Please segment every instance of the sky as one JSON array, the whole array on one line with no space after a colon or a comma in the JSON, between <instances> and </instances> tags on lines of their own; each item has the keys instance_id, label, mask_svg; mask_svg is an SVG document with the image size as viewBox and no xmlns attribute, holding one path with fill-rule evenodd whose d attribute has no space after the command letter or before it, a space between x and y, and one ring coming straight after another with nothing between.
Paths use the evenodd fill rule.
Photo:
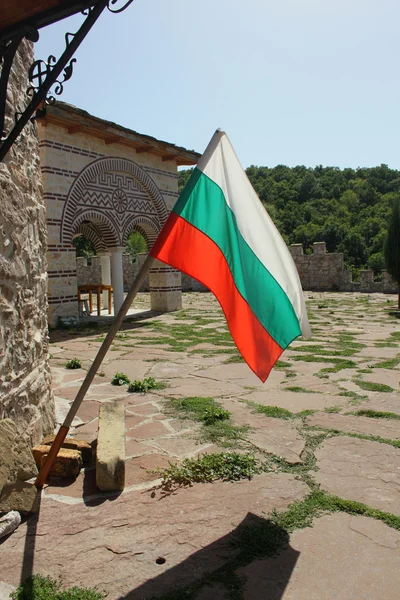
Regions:
<instances>
[{"instance_id":1,"label":"sky","mask_svg":"<svg viewBox=\"0 0 400 600\"><path fill-rule=\"evenodd\" d=\"M72 79L65 83L62 100L131 129L202 153L217 127L226 131L244 167L286 165L365 167L385 164L400 170L400 37L399 32L400 4L398 0L195 0L136 0L121 14L103 13L78 50ZM81 14L42 30L35 50L36 58L46 59L49 54L60 55L64 48L64 33L76 31L83 19Z\"/></svg>"}]
</instances>

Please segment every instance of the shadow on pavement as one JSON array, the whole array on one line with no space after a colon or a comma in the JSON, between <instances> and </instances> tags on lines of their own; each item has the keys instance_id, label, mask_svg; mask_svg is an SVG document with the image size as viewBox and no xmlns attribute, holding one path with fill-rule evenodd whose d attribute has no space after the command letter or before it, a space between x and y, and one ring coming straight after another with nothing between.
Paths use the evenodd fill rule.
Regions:
<instances>
[{"instance_id":1,"label":"shadow on pavement","mask_svg":"<svg viewBox=\"0 0 400 600\"><path fill-rule=\"evenodd\" d=\"M110 328L115 317L111 316L109 317L93 317L89 318L76 327L69 327L50 329L49 331L50 343L56 344L63 341L68 341L95 334L99 335L106 334ZM162 314L159 312L148 310L142 310L144 311L133 315L127 315L122 324L119 331L128 331L138 329L146 326L146 324L141 322L153 317Z\"/></svg>"},{"instance_id":2,"label":"shadow on pavement","mask_svg":"<svg viewBox=\"0 0 400 600\"><path fill-rule=\"evenodd\" d=\"M281 600L300 553L289 546L289 535L285 530L270 521L249 513L238 527L230 533L190 556L183 562L168 569L168 557L158 557L156 561L164 571L157 577L150 579L118 600L144 600L162 598L166 600L180 600L184 598L191 600L221 600L232 597L228 594L243 583L245 600Z\"/></svg>"}]
</instances>

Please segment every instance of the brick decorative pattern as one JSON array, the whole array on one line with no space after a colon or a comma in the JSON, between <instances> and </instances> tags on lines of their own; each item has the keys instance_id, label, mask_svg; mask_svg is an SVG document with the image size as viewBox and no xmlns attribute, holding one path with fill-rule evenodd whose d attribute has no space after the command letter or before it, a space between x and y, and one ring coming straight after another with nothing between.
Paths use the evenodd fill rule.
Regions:
<instances>
[{"instance_id":1,"label":"brick decorative pattern","mask_svg":"<svg viewBox=\"0 0 400 600\"><path fill-rule=\"evenodd\" d=\"M78 174L70 190L62 215L62 224L60 232L60 243L65 244L71 243L73 234L80 230L78 226L89 220L95 224L104 243L108 247L125 245L129 233L141 222L145 227L147 237L151 236L151 229L153 229L153 236L159 232L168 215L168 211L162 194L146 171L134 162L126 159L114 157L99 158L91 163ZM98 246L101 240L97 240Z\"/></svg>"}]
</instances>

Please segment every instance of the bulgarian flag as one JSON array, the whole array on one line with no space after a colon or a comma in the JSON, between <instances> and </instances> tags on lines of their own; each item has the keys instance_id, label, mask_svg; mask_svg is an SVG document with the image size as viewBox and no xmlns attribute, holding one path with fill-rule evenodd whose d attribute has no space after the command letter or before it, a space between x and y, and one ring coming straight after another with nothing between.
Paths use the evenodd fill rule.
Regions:
<instances>
[{"instance_id":1,"label":"bulgarian flag","mask_svg":"<svg viewBox=\"0 0 400 600\"><path fill-rule=\"evenodd\" d=\"M183 190L151 251L151 256L188 274L206 286L215 295L221 306L237 348L251 369L264 382L284 349L298 336L311 337L301 284L295 264L285 243L252 187L226 134L217 130Z\"/></svg>"}]
</instances>

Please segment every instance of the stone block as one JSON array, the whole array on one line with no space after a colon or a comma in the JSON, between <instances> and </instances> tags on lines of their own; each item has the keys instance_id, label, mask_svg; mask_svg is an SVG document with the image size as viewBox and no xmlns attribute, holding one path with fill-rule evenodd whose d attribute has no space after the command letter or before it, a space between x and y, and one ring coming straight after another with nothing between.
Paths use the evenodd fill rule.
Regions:
<instances>
[{"instance_id":1,"label":"stone block","mask_svg":"<svg viewBox=\"0 0 400 600\"><path fill-rule=\"evenodd\" d=\"M99 489L103 491L120 491L124 489L125 481L125 405L121 402L111 402L101 406L99 412L98 439L96 461L96 483Z\"/></svg>"},{"instance_id":2,"label":"stone block","mask_svg":"<svg viewBox=\"0 0 400 600\"><path fill-rule=\"evenodd\" d=\"M4 485L15 482L18 480L25 481L37 475L37 469L35 463L34 458L27 442L18 431L14 423L11 419L4 419L0 421L0 450L1 454L0 469L0 492Z\"/></svg>"},{"instance_id":3,"label":"stone block","mask_svg":"<svg viewBox=\"0 0 400 600\"><path fill-rule=\"evenodd\" d=\"M0 512L8 512L15 510L23 514L39 511L39 497L37 489L34 484L21 481L18 481L14 483L5 485L2 490L0 497Z\"/></svg>"},{"instance_id":4,"label":"stone block","mask_svg":"<svg viewBox=\"0 0 400 600\"><path fill-rule=\"evenodd\" d=\"M61 447L63 448L75 450L79 451L81 453L82 459L84 465L91 463L92 459L92 447L90 443L86 441L72 438L66 438L63 443ZM44 438L41 444L43 446L51 446L55 438L55 435L49 435Z\"/></svg>"},{"instance_id":5,"label":"stone block","mask_svg":"<svg viewBox=\"0 0 400 600\"><path fill-rule=\"evenodd\" d=\"M82 457L80 451L62 448L59 451L56 459L49 474L50 477L75 478L78 476L82 466ZM39 445L32 450L37 464L40 468L43 466L48 454L50 450L50 446Z\"/></svg>"}]
</instances>

